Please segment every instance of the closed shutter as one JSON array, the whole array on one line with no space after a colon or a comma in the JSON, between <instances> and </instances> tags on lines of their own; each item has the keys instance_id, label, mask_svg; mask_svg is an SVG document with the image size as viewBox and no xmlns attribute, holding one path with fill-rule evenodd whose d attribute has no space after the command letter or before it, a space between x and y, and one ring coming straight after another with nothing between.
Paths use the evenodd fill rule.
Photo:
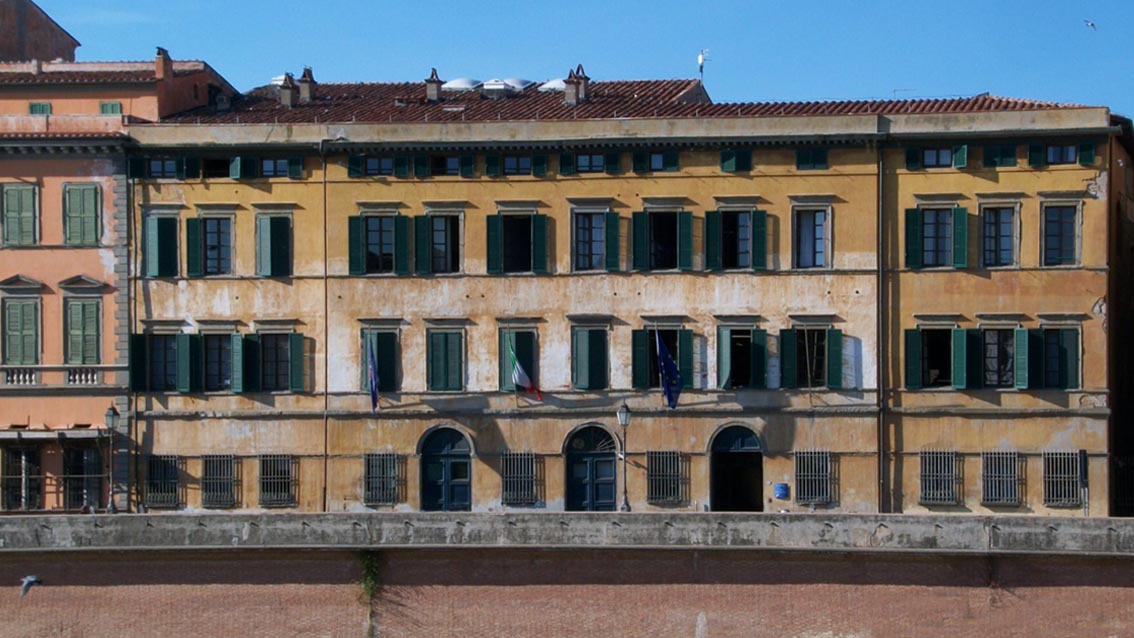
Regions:
<instances>
[{"instance_id":1,"label":"closed shutter","mask_svg":"<svg viewBox=\"0 0 1134 638\"><path fill-rule=\"evenodd\" d=\"M905 388L909 390L922 389L922 332L917 328L904 330L905 352L904 366L905 378Z\"/></svg>"},{"instance_id":2,"label":"closed shutter","mask_svg":"<svg viewBox=\"0 0 1134 638\"><path fill-rule=\"evenodd\" d=\"M649 153L641 150L635 150L632 154L632 170L636 173L642 173L649 172Z\"/></svg>"},{"instance_id":3,"label":"closed shutter","mask_svg":"<svg viewBox=\"0 0 1134 638\"><path fill-rule=\"evenodd\" d=\"M496 215L488 215L486 218L486 240L487 272L490 274L499 274L503 272L502 259L502 217L498 214Z\"/></svg>"},{"instance_id":4,"label":"closed shutter","mask_svg":"<svg viewBox=\"0 0 1134 638\"><path fill-rule=\"evenodd\" d=\"M559 174L563 176L576 174L576 157L574 153L568 152L561 152L559 155Z\"/></svg>"},{"instance_id":5,"label":"closed shutter","mask_svg":"<svg viewBox=\"0 0 1134 638\"><path fill-rule=\"evenodd\" d=\"M408 178L410 173L410 158L407 156L394 156L394 176L397 178Z\"/></svg>"},{"instance_id":6,"label":"closed shutter","mask_svg":"<svg viewBox=\"0 0 1134 638\"><path fill-rule=\"evenodd\" d=\"M304 157L290 157L287 159L288 165L288 177L291 179L302 179L304 176Z\"/></svg>"},{"instance_id":7,"label":"closed shutter","mask_svg":"<svg viewBox=\"0 0 1134 638\"><path fill-rule=\"evenodd\" d=\"M905 254L906 268L915 269L921 268L923 263L922 258L922 214L920 209L914 208L905 210Z\"/></svg>"},{"instance_id":8,"label":"closed shutter","mask_svg":"<svg viewBox=\"0 0 1134 638\"><path fill-rule=\"evenodd\" d=\"M969 357L969 331L961 328L954 328L951 332L951 355L952 383L954 389L967 389L974 380L970 378L969 370L970 366Z\"/></svg>"},{"instance_id":9,"label":"closed shutter","mask_svg":"<svg viewBox=\"0 0 1134 638\"><path fill-rule=\"evenodd\" d=\"M634 212L632 215L632 265L634 270L641 271L645 271L649 270L649 238L648 213L644 212Z\"/></svg>"},{"instance_id":10,"label":"closed shutter","mask_svg":"<svg viewBox=\"0 0 1134 638\"><path fill-rule=\"evenodd\" d=\"M204 250L201 225L201 219L195 217L185 219L186 265L186 276L191 277L200 277L204 275L204 268L203 264Z\"/></svg>"},{"instance_id":11,"label":"closed shutter","mask_svg":"<svg viewBox=\"0 0 1134 638\"><path fill-rule=\"evenodd\" d=\"M717 211L707 211L705 214L705 234L704 238L705 246L705 264L706 270L713 271L721 270L722 264L721 214Z\"/></svg>"},{"instance_id":12,"label":"closed shutter","mask_svg":"<svg viewBox=\"0 0 1134 638\"><path fill-rule=\"evenodd\" d=\"M837 329L828 329L826 332L826 356L827 372L826 370L827 381L826 386L831 389L841 389L843 380L842 375L843 370L842 343L843 334L841 330Z\"/></svg>"},{"instance_id":13,"label":"closed shutter","mask_svg":"<svg viewBox=\"0 0 1134 638\"><path fill-rule=\"evenodd\" d=\"M446 335L446 364L447 368L446 383L446 388L450 390L461 390L463 386L462 345L462 334L454 332Z\"/></svg>"},{"instance_id":14,"label":"closed shutter","mask_svg":"<svg viewBox=\"0 0 1134 638\"><path fill-rule=\"evenodd\" d=\"M360 216L350 216L348 219L348 251L349 275L361 275L365 274L365 252L363 228L363 218Z\"/></svg>"},{"instance_id":15,"label":"closed shutter","mask_svg":"<svg viewBox=\"0 0 1134 638\"><path fill-rule=\"evenodd\" d=\"M751 334L750 371L750 387L755 388L767 388L767 331L760 329L752 329Z\"/></svg>"},{"instance_id":16,"label":"closed shutter","mask_svg":"<svg viewBox=\"0 0 1134 638\"><path fill-rule=\"evenodd\" d=\"M364 172L365 156L361 155L350 155L348 158L347 169L348 177L353 178L359 178L364 176Z\"/></svg>"},{"instance_id":17,"label":"closed shutter","mask_svg":"<svg viewBox=\"0 0 1134 638\"><path fill-rule=\"evenodd\" d=\"M1018 328L1014 330L1014 373L1015 387L1018 389L1028 389L1030 382L1030 373L1031 371L1029 357L1029 338L1028 329Z\"/></svg>"},{"instance_id":18,"label":"closed shutter","mask_svg":"<svg viewBox=\"0 0 1134 638\"><path fill-rule=\"evenodd\" d=\"M98 319L98 301L71 301L67 303L67 323L66 362L71 365L99 364Z\"/></svg>"},{"instance_id":19,"label":"closed shutter","mask_svg":"<svg viewBox=\"0 0 1134 638\"><path fill-rule=\"evenodd\" d=\"M752 269L758 271L763 271L767 269L767 245L768 241L767 222L767 212L763 210L756 210L752 212L752 249L751 253L752 265Z\"/></svg>"},{"instance_id":20,"label":"closed shutter","mask_svg":"<svg viewBox=\"0 0 1134 638\"><path fill-rule=\"evenodd\" d=\"M304 344L304 336L300 333L293 333L289 335L289 388L291 392L296 393L304 392L305 388L305 381L304 377L305 367Z\"/></svg>"},{"instance_id":21,"label":"closed shutter","mask_svg":"<svg viewBox=\"0 0 1134 638\"><path fill-rule=\"evenodd\" d=\"M10 301L4 304L4 363L10 365L33 365L38 363L38 304L34 301Z\"/></svg>"},{"instance_id":22,"label":"closed shutter","mask_svg":"<svg viewBox=\"0 0 1134 638\"><path fill-rule=\"evenodd\" d=\"M616 151L605 152L604 159L604 169L607 174L621 174L621 152Z\"/></svg>"},{"instance_id":23,"label":"closed shutter","mask_svg":"<svg viewBox=\"0 0 1134 638\"><path fill-rule=\"evenodd\" d=\"M460 157L460 176L464 178L471 178L475 177L476 154L465 154Z\"/></svg>"},{"instance_id":24,"label":"closed shutter","mask_svg":"<svg viewBox=\"0 0 1134 638\"><path fill-rule=\"evenodd\" d=\"M143 392L147 390L149 377L147 368L149 359L148 348L148 337L144 334L130 334L129 339L129 384L131 392Z\"/></svg>"},{"instance_id":25,"label":"closed shutter","mask_svg":"<svg viewBox=\"0 0 1134 638\"><path fill-rule=\"evenodd\" d=\"M781 388L796 388L798 384L797 335L797 329L782 329L779 334L781 381Z\"/></svg>"},{"instance_id":26,"label":"closed shutter","mask_svg":"<svg viewBox=\"0 0 1134 638\"><path fill-rule=\"evenodd\" d=\"M65 187L65 242L69 245L96 245L98 240L97 233L97 206L98 190L97 186L85 186L74 185Z\"/></svg>"},{"instance_id":27,"label":"closed shutter","mask_svg":"<svg viewBox=\"0 0 1134 638\"><path fill-rule=\"evenodd\" d=\"M502 173L502 160L500 154L490 154L486 156L486 167L485 171L487 176L492 177L499 177Z\"/></svg>"},{"instance_id":28,"label":"closed shutter","mask_svg":"<svg viewBox=\"0 0 1134 638\"><path fill-rule=\"evenodd\" d=\"M537 153L532 155L532 175L538 177L543 177L547 175L548 170L549 158L547 154L543 153Z\"/></svg>"},{"instance_id":29,"label":"closed shutter","mask_svg":"<svg viewBox=\"0 0 1134 638\"><path fill-rule=\"evenodd\" d=\"M4 197L4 244L9 245L32 245L36 244L35 193L34 188L9 186L3 189Z\"/></svg>"},{"instance_id":30,"label":"closed shutter","mask_svg":"<svg viewBox=\"0 0 1134 638\"><path fill-rule=\"evenodd\" d=\"M531 260L532 272L536 274L548 274L548 268L547 218L545 215L533 214L531 220Z\"/></svg>"},{"instance_id":31,"label":"closed shutter","mask_svg":"<svg viewBox=\"0 0 1134 638\"><path fill-rule=\"evenodd\" d=\"M402 215L395 215L394 220L394 270L397 275L404 275L409 274L409 254L410 250L409 229L409 219Z\"/></svg>"},{"instance_id":32,"label":"closed shutter","mask_svg":"<svg viewBox=\"0 0 1134 638\"><path fill-rule=\"evenodd\" d=\"M414 269L417 274L427 274L431 271L430 248L430 217L427 215L413 217L414 231Z\"/></svg>"},{"instance_id":33,"label":"closed shutter","mask_svg":"<svg viewBox=\"0 0 1134 638\"><path fill-rule=\"evenodd\" d=\"M663 152L663 169L667 172L675 172L679 170L679 151L675 150L668 150Z\"/></svg>"},{"instance_id":34,"label":"closed shutter","mask_svg":"<svg viewBox=\"0 0 1134 638\"><path fill-rule=\"evenodd\" d=\"M620 217L618 213L614 212L606 212L604 218L605 248L605 266L607 271L614 272L620 270Z\"/></svg>"},{"instance_id":35,"label":"closed shutter","mask_svg":"<svg viewBox=\"0 0 1134 638\"><path fill-rule=\"evenodd\" d=\"M431 177L430 162L430 158L427 156L413 156L413 171L414 177L419 179Z\"/></svg>"},{"instance_id":36,"label":"closed shutter","mask_svg":"<svg viewBox=\"0 0 1134 638\"><path fill-rule=\"evenodd\" d=\"M1045 153L1046 149L1045 145L1041 144L1029 144L1028 149L1028 163L1030 167L1041 167L1045 165L1046 161L1046 157Z\"/></svg>"},{"instance_id":37,"label":"closed shutter","mask_svg":"<svg viewBox=\"0 0 1134 638\"><path fill-rule=\"evenodd\" d=\"M692 212L684 211L678 212L678 269L684 271L691 271L693 268L693 221Z\"/></svg>"},{"instance_id":38,"label":"closed shutter","mask_svg":"<svg viewBox=\"0 0 1134 638\"><path fill-rule=\"evenodd\" d=\"M905 149L905 162L907 170L918 170L922 168L922 149L918 147L909 147Z\"/></svg>"},{"instance_id":39,"label":"closed shutter","mask_svg":"<svg viewBox=\"0 0 1134 638\"><path fill-rule=\"evenodd\" d=\"M632 384L635 389L649 389L649 331L645 329L632 330Z\"/></svg>"},{"instance_id":40,"label":"closed shutter","mask_svg":"<svg viewBox=\"0 0 1134 638\"><path fill-rule=\"evenodd\" d=\"M1096 151L1096 147L1095 143L1083 143L1079 145L1078 156L1080 165L1085 166L1093 166L1095 161Z\"/></svg>"},{"instance_id":41,"label":"closed shutter","mask_svg":"<svg viewBox=\"0 0 1134 638\"><path fill-rule=\"evenodd\" d=\"M692 330L684 329L678 330L678 367L683 380L683 387L686 389L691 389L695 387L694 378L694 343Z\"/></svg>"},{"instance_id":42,"label":"closed shutter","mask_svg":"<svg viewBox=\"0 0 1134 638\"><path fill-rule=\"evenodd\" d=\"M968 212L966 208L960 207L954 207L952 213L953 231L952 246L953 254L952 259L954 268L962 269L967 267L968 245Z\"/></svg>"}]
</instances>

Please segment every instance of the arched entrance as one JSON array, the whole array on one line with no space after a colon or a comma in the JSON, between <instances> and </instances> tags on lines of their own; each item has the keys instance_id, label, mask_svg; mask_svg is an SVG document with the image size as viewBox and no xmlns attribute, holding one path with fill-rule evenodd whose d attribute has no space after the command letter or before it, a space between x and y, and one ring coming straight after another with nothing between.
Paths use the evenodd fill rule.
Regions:
<instances>
[{"instance_id":1,"label":"arched entrance","mask_svg":"<svg viewBox=\"0 0 1134 638\"><path fill-rule=\"evenodd\" d=\"M471 507L471 448L467 438L460 432L452 428L440 428L427 435L421 447L421 510L426 511L468 511Z\"/></svg>"},{"instance_id":2,"label":"arched entrance","mask_svg":"<svg viewBox=\"0 0 1134 638\"><path fill-rule=\"evenodd\" d=\"M746 427L732 426L721 431L714 438L711 449L711 483L710 504L713 511L759 512L763 510L762 448L756 434Z\"/></svg>"},{"instance_id":3,"label":"arched entrance","mask_svg":"<svg viewBox=\"0 0 1134 638\"><path fill-rule=\"evenodd\" d=\"M570 511L614 511L616 506L616 443L605 429L595 426L588 426L577 431L568 439L566 449L566 497L565 510Z\"/></svg>"}]
</instances>

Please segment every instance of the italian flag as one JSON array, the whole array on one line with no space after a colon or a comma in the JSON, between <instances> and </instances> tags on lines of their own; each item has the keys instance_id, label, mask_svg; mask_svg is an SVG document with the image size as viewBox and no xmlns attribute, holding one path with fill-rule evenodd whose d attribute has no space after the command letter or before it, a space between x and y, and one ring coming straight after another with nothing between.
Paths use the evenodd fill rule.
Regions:
<instances>
[{"instance_id":1,"label":"italian flag","mask_svg":"<svg viewBox=\"0 0 1134 638\"><path fill-rule=\"evenodd\" d=\"M512 367L512 379L514 386L517 391L522 390L529 393L534 393L537 401L542 402L542 394L540 390L531 380L529 376L517 359L515 354L514 347L509 342L509 349Z\"/></svg>"}]
</instances>

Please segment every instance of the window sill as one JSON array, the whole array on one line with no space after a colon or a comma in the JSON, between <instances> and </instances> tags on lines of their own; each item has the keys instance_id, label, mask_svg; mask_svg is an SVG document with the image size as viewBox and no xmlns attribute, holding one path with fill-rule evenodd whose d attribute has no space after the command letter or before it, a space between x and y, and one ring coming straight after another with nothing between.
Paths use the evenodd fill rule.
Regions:
<instances>
[{"instance_id":1,"label":"window sill","mask_svg":"<svg viewBox=\"0 0 1134 638\"><path fill-rule=\"evenodd\" d=\"M1083 268L1081 264L1076 263L1076 264L1041 265L1040 264L1038 268L1041 270L1074 270Z\"/></svg>"}]
</instances>

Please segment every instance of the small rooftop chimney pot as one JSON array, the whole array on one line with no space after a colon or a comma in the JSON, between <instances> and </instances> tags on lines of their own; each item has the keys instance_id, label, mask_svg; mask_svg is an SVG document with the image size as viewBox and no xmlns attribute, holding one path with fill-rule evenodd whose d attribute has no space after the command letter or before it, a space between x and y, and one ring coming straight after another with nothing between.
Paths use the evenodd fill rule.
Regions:
<instances>
[{"instance_id":1,"label":"small rooftop chimney pot","mask_svg":"<svg viewBox=\"0 0 1134 638\"><path fill-rule=\"evenodd\" d=\"M293 108L298 100L299 91L292 74L286 73L283 81L279 88L280 104L286 108Z\"/></svg>"},{"instance_id":2,"label":"small rooftop chimney pot","mask_svg":"<svg viewBox=\"0 0 1134 638\"><path fill-rule=\"evenodd\" d=\"M574 106L578 105L580 98L580 82L574 70L570 70L568 76L564 81L565 88L564 95L565 102L569 105Z\"/></svg>"},{"instance_id":3,"label":"small rooftop chimney pot","mask_svg":"<svg viewBox=\"0 0 1134 638\"><path fill-rule=\"evenodd\" d=\"M425 80L426 90L426 99L430 102L437 102L441 101L441 89L443 82L439 77L436 68L431 68L431 76Z\"/></svg>"},{"instance_id":4,"label":"small rooftop chimney pot","mask_svg":"<svg viewBox=\"0 0 1134 638\"><path fill-rule=\"evenodd\" d=\"M156 79L161 80L168 78L172 78L173 74L173 62L169 55L168 51L162 47L157 47L155 62L155 75Z\"/></svg>"},{"instance_id":5,"label":"small rooftop chimney pot","mask_svg":"<svg viewBox=\"0 0 1134 638\"><path fill-rule=\"evenodd\" d=\"M311 67L305 67L298 81L299 99L299 103L308 103L312 101L314 97L314 89L316 84Z\"/></svg>"},{"instance_id":6,"label":"small rooftop chimney pot","mask_svg":"<svg viewBox=\"0 0 1134 638\"><path fill-rule=\"evenodd\" d=\"M578 94L578 101L587 101L590 78L586 75L582 64L580 62L577 66L574 72L575 76L579 83Z\"/></svg>"}]
</instances>

